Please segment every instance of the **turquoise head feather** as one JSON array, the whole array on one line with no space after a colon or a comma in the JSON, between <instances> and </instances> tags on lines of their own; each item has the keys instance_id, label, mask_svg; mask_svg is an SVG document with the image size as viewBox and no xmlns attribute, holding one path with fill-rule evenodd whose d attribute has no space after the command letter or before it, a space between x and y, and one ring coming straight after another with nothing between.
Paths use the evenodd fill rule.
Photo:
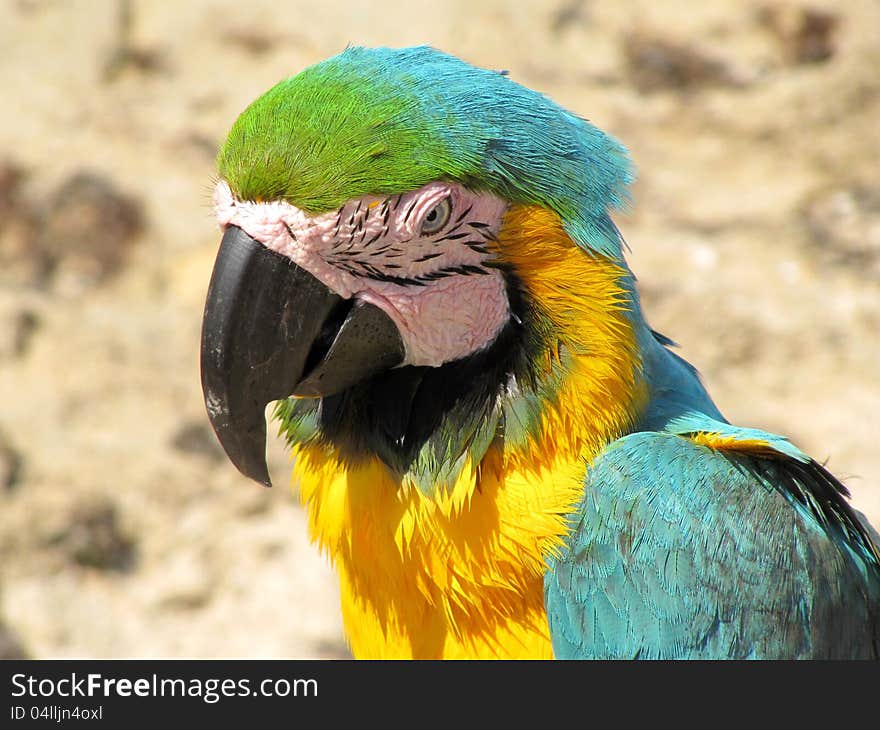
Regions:
<instances>
[{"instance_id":1,"label":"turquoise head feather","mask_svg":"<svg viewBox=\"0 0 880 730\"><path fill-rule=\"evenodd\" d=\"M557 105L546 96L517 84L501 73L478 68L429 47L397 49L352 47L276 85L247 108L237 120L219 154L218 169L238 198L248 200L284 200L312 214L331 210L354 198L369 194L392 194L414 189L438 179L457 181L472 189L488 191L514 203L537 204L557 212L571 238L584 248L619 260L622 240L608 213L625 203L634 172L624 147L612 137Z\"/></svg>"}]
</instances>

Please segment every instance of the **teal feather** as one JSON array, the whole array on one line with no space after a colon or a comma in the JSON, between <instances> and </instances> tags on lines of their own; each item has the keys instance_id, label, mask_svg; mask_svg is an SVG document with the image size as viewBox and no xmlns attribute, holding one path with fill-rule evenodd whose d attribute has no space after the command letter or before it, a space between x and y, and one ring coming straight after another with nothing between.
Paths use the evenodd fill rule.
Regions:
<instances>
[{"instance_id":1,"label":"teal feather","mask_svg":"<svg viewBox=\"0 0 880 730\"><path fill-rule=\"evenodd\" d=\"M694 367L666 348L672 342L643 326L639 334L644 376L649 389L649 405L631 433L607 446L586 469L584 498L570 517L572 529L561 555L551 560L545 579L545 602L555 655L560 658L880 658L880 556L871 536L846 502L847 490L822 467L783 437L761 430L733 426L725 420L707 394ZM724 452L696 444L688 435L714 432L727 439L766 442L772 453Z\"/></svg>"},{"instance_id":2,"label":"teal feather","mask_svg":"<svg viewBox=\"0 0 880 730\"><path fill-rule=\"evenodd\" d=\"M283 199L311 212L331 211L350 199L369 194L392 194L411 190L438 179L456 180L476 190L487 190L513 202L541 205L557 212L573 240L584 249L620 260L622 240L608 213L626 203L634 172L624 147L609 135L554 103L547 97L493 71L478 68L429 47L394 49L352 47L276 85L250 105L236 121L218 156L219 172L241 199Z\"/></svg>"},{"instance_id":3,"label":"teal feather","mask_svg":"<svg viewBox=\"0 0 880 730\"><path fill-rule=\"evenodd\" d=\"M803 469L803 462L782 452L778 459L715 451L672 433L644 432L631 434L611 444L589 467L584 498L572 517L572 532L560 557L552 560L545 581L545 601L554 649L557 658L880 658L880 562L868 536L848 509L817 511L814 504L803 505L791 491L793 482L820 501L828 474L820 469Z\"/></svg>"},{"instance_id":4,"label":"teal feather","mask_svg":"<svg viewBox=\"0 0 880 730\"><path fill-rule=\"evenodd\" d=\"M797 461L808 462L809 457L783 437L759 429L739 427L710 417L705 414L695 411L688 411L670 420L663 430L669 433L680 435L688 435L702 433L710 433L740 441L760 441L765 443L774 450Z\"/></svg>"}]
</instances>

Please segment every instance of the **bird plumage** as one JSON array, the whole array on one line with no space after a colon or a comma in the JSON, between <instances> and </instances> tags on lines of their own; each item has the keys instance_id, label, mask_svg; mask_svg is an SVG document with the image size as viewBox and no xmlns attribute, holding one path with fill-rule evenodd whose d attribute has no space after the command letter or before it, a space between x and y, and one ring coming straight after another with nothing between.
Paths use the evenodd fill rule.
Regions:
<instances>
[{"instance_id":1,"label":"bird plumage","mask_svg":"<svg viewBox=\"0 0 880 730\"><path fill-rule=\"evenodd\" d=\"M281 430L296 456L294 470L314 541L329 554L339 574L346 632L356 657L585 657L704 658L875 657L880 649L880 562L876 548L846 502L846 489L783 437L726 423L692 368L646 323L610 212L625 202L633 173L623 146L602 131L500 73L479 69L431 49L349 49L274 87L240 116L217 161L225 190L222 226L242 225L250 237L311 271L324 285L383 307L402 332L408 359L413 354L412 328L425 323L425 298L500 273L506 303L452 296L430 315L461 323L504 312L504 326L453 359L410 360L319 398L285 398L275 407ZM435 182L448 186L450 200L471 202L465 210L453 210L442 243L423 225ZM466 233L451 229L477 205L502 212L490 221L471 220L465 241L475 262L436 267ZM325 356L326 347L313 345L306 365ZM329 318L321 337L334 338L339 323ZM236 205L260 215L235 219ZM374 208L382 223L360 223ZM413 196L412 209L399 205L402 195Z\"/></svg>"},{"instance_id":2,"label":"bird plumage","mask_svg":"<svg viewBox=\"0 0 880 730\"><path fill-rule=\"evenodd\" d=\"M276 85L250 105L234 124L218 156L219 173L242 199L285 200L311 213L333 210L352 199L371 194L397 194L439 179L455 179L475 189L491 191L508 201L545 207L558 213L572 239L580 246L618 258L622 241L608 214L627 200L627 186L635 175L625 150L615 139L532 90L514 83L502 73L481 69L427 47L398 49L353 47Z\"/></svg>"},{"instance_id":3,"label":"bird plumage","mask_svg":"<svg viewBox=\"0 0 880 730\"><path fill-rule=\"evenodd\" d=\"M560 557L552 562L545 581L546 608L557 658L670 659L879 658L880 654L880 585L876 552L860 525L844 504L837 484L821 466L770 450L732 449L724 441L718 449L687 436L661 432L635 432L611 444L588 468L584 498L573 513L573 530Z\"/></svg>"}]
</instances>

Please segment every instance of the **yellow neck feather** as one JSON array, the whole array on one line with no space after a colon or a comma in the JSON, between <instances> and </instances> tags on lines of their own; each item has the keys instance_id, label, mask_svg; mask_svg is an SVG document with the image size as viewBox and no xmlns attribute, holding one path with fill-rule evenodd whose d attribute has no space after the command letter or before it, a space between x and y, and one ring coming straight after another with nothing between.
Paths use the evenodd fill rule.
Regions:
<instances>
[{"instance_id":1,"label":"yellow neck feather","mask_svg":"<svg viewBox=\"0 0 880 730\"><path fill-rule=\"evenodd\" d=\"M627 299L621 287L622 268L607 259L588 255L570 241L556 215L539 207L514 206L508 211L497 243L499 258L514 268L549 329L544 338L562 345L549 347L539 367L538 379L564 372L556 397L543 408L542 419L524 443L514 448L499 438L478 464L466 464L452 488L427 496L375 459L356 464L343 462L336 453L316 444L294 447L301 498L309 511L311 537L330 555L340 576L344 625L355 657L549 657L551 653L542 592L546 558L560 547L568 529L566 518L582 497L585 465L603 446L627 430L643 406L645 394L639 383L636 338L626 314Z\"/></svg>"}]
</instances>

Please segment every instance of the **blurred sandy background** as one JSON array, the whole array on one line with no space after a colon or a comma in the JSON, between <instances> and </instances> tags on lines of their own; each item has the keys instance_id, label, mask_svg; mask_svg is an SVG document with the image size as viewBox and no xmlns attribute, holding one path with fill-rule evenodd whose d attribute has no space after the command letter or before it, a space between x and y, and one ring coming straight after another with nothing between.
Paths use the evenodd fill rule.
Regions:
<instances>
[{"instance_id":1,"label":"blurred sandy background","mask_svg":"<svg viewBox=\"0 0 880 730\"><path fill-rule=\"evenodd\" d=\"M203 409L198 374L198 344L203 300L219 238L210 209L213 157L226 131L246 104L277 81L353 43L368 45L431 44L482 66L504 70L618 136L630 148L640 171L634 212L620 217L651 324L681 343L681 350L701 371L722 410L735 422L785 433L847 481L861 510L880 523L880 4L872 0L837 2L601 2L597 0L392 2L385 3L200 0L190 2L5 0L0 5L0 366L0 655L41 657L166 656L346 657L332 574L305 537L304 517L287 485L289 466L279 442L271 445L275 490L264 490L238 476L216 445Z\"/></svg>"}]
</instances>

